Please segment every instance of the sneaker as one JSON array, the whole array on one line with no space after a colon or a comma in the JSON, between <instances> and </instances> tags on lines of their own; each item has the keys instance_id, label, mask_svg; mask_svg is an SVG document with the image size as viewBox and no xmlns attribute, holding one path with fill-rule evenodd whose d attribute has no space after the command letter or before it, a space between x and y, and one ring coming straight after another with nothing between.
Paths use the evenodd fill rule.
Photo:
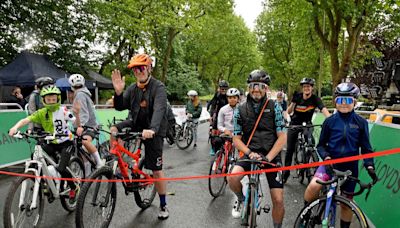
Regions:
<instances>
[{"instance_id":1,"label":"sneaker","mask_svg":"<svg viewBox=\"0 0 400 228\"><path fill-rule=\"evenodd\" d=\"M236 200L232 210L232 214L233 218L239 218L241 217L241 213L243 205L243 201Z\"/></svg>"},{"instance_id":2,"label":"sneaker","mask_svg":"<svg viewBox=\"0 0 400 228\"><path fill-rule=\"evenodd\" d=\"M165 207L160 207L160 210L158 215L158 219L164 220L168 218L169 216L169 211L167 207L168 206L163 206Z\"/></svg>"}]
</instances>

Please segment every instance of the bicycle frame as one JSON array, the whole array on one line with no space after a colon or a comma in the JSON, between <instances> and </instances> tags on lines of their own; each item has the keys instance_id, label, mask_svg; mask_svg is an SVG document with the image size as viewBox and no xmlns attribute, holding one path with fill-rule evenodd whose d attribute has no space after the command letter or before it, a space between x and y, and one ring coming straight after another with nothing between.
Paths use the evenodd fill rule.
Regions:
<instances>
[{"instance_id":1,"label":"bicycle frame","mask_svg":"<svg viewBox=\"0 0 400 228\"><path fill-rule=\"evenodd\" d=\"M331 219L329 222L330 225L334 225L336 216L336 204L332 204L333 197L336 193L337 185L336 181L329 186L329 189L327 193L327 198L324 213L322 224L324 226L328 225L328 219L331 212Z\"/></svg>"},{"instance_id":2,"label":"bicycle frame","mask_svg":"<svg viewBox=\"0 0 400 228\"><path fill-rule=\"evenodd\" d=\"M141 140L139 139L137 143L138 148L137 146L136 152L132 153L128 150L119 144L117 140L113 141L112 146L113 144L113 147L110 151L110 153L115 155L119 158L114 163L113 170L114 174L115 174L117 166L119 167L124 180L129 180L129 176L128 169L132 169L130 170L135 174L143 175L146 179L152 179L152 177L145 173L141 170L139 168L139 160L141 156ZM123 160L122 155L124 153L126 154L135 161L133 167L129 167L128 163ZM153 182L149 182L148 184L149 184Z\"/></svg>"},{"instance_id":3,"label":"bicycle frame","mask_svg":"<svg viewBox=\"0 0 400 228\"><path fill-rule=\"evenodd\" d=\"M40 176L41 172L44 176L52 177L48 169L48 162L55 167L57 165L47 153L43 151L42 147L39 145L35 145L34 153L33 156L33 160L27 161L25 163L25 169L24 173L34 172L35 178L34 190L33 194L32 203L30 208L31 210L37 207L37 199L41 180ZM55 183L54 181L50 181L46 178L45 180L54 198L59 198L60 194L59 191L61 182ZM19 204L19 208L25 203L23 202L26 189L26 182L22 182ZM75 179L74 173L67 166L67 169L72 175ZM31 168L36 167L38 168Z\"/></svg>"}]
</instances>

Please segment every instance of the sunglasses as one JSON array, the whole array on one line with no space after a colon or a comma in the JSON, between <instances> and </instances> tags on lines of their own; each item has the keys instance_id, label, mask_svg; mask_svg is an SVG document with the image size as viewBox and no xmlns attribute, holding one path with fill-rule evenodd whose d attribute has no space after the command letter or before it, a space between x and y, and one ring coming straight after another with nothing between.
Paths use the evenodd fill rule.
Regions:
<instances>
[{"instance_id":1,"label":"sunglasses","mask_svg":"<svg viewBox=\"0 0 400 228\"><path fill-rule=\"evenodd\" d=\"M249 83L248 86L250 89L255 89L257 87L262 90L266 89L267 85L265 83L257 82L251 82L253 83Z\"/></svg>"},{"instance_id":2,"label":"sunglasses","mask_svg":"<svg viewBox=\"0 0 400 228\"><path fill-rule=\"evenodd\" d=\"M132 67L132 71L136 73L145 71L146 70L146 66L141 65L143 66L138 66Z\"/></svg>"},{"instance_id":3,"label":"sunglasses","mask_svg":"<svg viewBox=\"0 0 400 228\"><path fill-rule=\"evenodd\" d=\"M335 100L336 104L353 104L354 100L354 98L352 97L336 97Z\"/></svg>"}]
</instances>

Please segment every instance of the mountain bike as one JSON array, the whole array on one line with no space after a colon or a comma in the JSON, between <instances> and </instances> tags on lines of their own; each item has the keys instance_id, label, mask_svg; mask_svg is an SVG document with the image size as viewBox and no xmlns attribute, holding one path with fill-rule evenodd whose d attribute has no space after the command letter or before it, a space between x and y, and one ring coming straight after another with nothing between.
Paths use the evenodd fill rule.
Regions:
<instances>
[{"instance_id":1,"label":"mountain bike","mask_svg":"<svg viewBox=\"0 0 400 228\"><path fill-rule=\"evenodd\" d=\"M341 207L347 207L353 214L351 223L351 227L364 228L368 227L367 220L364 214L354 201L338 194L342 185L347 181L351 180L360 185L360 189L356 193L342 192L349 196L354 196L362 194L364 190L368 189L365 199L367 199L374 183L372 182L367 184L363 183L358 179L351 176L352 172L348 170L344 172L333 169L334 174L332 179L327 181L317 180L317 183L324 185L329 185L329 187L322 197L310 203L303 208L297 217L294 227L321 227L325 228L336 227L340 227L340 223Z\"/></svg>"},{"instance_id":2,"label":"mountain bike","mask_svg":"<svg viewBox=\"0 0 400 228\"><path fill-rule=\"evenodd\" d=\"M266 166L277 167L277 165L272 163L268 162L265 156L261 155L262 159L261 160L245 159L241 159L239 160L251 163L251 171L256 173L251 173L249 176L249 180L247 188L245 192L245 199L243 203L243 207L241 217L242 225L252 227L250 228L257 227L257 215L260 215L262 211L265 213L269 213L270 209L270 206L266 204L262 206L264 194L263 193L261 184L260 179L260 173L257 173L261 168L261 166Z\"/></svg>"},{"instance_id":3,"label":"mountain bike","mask_svg":"<svg viewBox=\"0 0 400 228\"><path fill-rule=\"evenodd\" d=\"M175 142L179 149L185 149L189 147L193 141L194 128L197 127L197 123L194 123L193 119L192 118L188 118L185 122L183 122L181 126L178 130L176 134L177 134Z\"/></svg>"},{"instance_id":4,"label":"mountain bike","mask_svg":"<svg viewBox=\"0 0 400 228\"><path fill-rule=\"evenodd\" d=\"M318 162L319 160L317 152L312 134L315 127L318 127L322 125L307 125L305 122L301 125L294 125L288 126L288 128L295 129L300 129L297 140L295 149L295 153L294 159L295 165L312 163L314 162ZM312 168L297 169L296 172L297 176L293 178L298 178L300 183L303 183L306 177L309 184L316 171L317 167L310 167Z\"/></svg>"},{"instance_id":5,"label":"mountain bike","mask_svg":"<svg viewBox=\"0 0 400 228\"><path fill-rule=\"evenodd\" d=\"M150 180L152 177L151 170L144 170L144 157L141 152L141 147L142 143L141 138L142 132L123 132L112 135L115 137L124 140L135 140L136 144L136 151L133 153L123 147L115 140L112 145L110 152L114 157L112 161L108 162L112 166L103 166L88 177L95 182L86 182L82 185L80 194L78 200L76 215L76 227L108 227L112 219L116 204L117 188L114 180L119 179L123 179L122 183L126 195L133 193L136 204L143 209L148 208L154 200L156 193L154 182Z\"/></svg>"},{"instance_id":6,"label":"mountain bike","mask_svg":"<svg viewBox=\"0 0 400 228\"><path fill-rule=\"evenodd\" d=\"M45 176L52 177L52 172L59 173L54 169L57 165L53 158L42 149L41 145L48 143L58 137L67 136L63 135L36 134L38 133L27 134L18 132L13 137L27 140L29 144L31 138L38 142L34 147L34 149L31 160L25 162L25 173L36 177L31 177L23 176L15 180L11 185L5 201L5 205L3 213L3 217L4 227L39 227L43 217L44 207L44 197L47 197L48 202L51 203L56 199L60 199L62 207L69 212L75 211L76 205L76 200L71 201L69 198L70 189L66 181L62 181L44 178L40 176ZM81 160L76 157L70 159L67 171L71 174L73 178L83 178L84 169ZM80 183L77 179L74 183L77 189Z\"/></svg>"},{"instance_id":7,"label":"mountain bike","mask_svg":"<svg viewBox=\"0 0 400 228\"><path fill-rule=\"evenodd\" d=\"M211 162L209 171L209 175L224 174L229 173L232 169L237 158L236 159L235 149L232 144L232 136L223 134L218 136L224 140L224 145L216 154ZM208 185L210 194L215 198L221 195L226 186L227 182L227 177L208 177Z\"/></svg>"},{"instance_id":8,"label":"mountain bike","mask_svg":"<svg viewBox=\"0 0 400 228\"><path fill-rule=\"evenodd\" d=\"M82 140L86 140L82 137L84 136L78 136L75 131L74 133L73 131L74 137L74 146L75 156L76 156L81 159L83 165L85 161L89 161L91 168L92 173L96 168L97 163L96 162L89 152L84 149L82 144ZM101 130L86 126L83 126L84 130L89 129L94 131L96 136L92 139L96 141L96 147L98 151L101 158L106 160L107 161L111 159L111 157L109 153L109 141L105 141L101 145L99 140L100 136L100 132ZM90 176L85 173L84 177Z\"/></svg>"}]
</instances>

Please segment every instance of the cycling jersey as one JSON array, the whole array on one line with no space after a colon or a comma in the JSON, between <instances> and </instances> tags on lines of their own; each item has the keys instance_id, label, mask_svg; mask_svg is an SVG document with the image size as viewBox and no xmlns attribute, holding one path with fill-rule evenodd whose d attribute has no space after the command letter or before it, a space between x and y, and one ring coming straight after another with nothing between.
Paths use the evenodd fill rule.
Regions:
<instances>
[{"instance_id":1,"label":"cycling jersey","mask_svg":"<svg viewBox=\"0 0 400 228\"><path fill-rule=\"evenodd\" d=\"M295 104L293 116L291 118L291 124L295 125L299 125L303 123L303 122L307 122L307 123L311 122L312 117L315 110L315 108L319 108L321 110L325 107L320 98L316 95L312 94L308 99L304 100L303 95L303 93L301 93L294 96L293 95L292 102L295 103Z\"/></svg>"},{"instance_id":2,"label":"cycling jersey","mask_svg":"<svg viewBox=\"0 0 400 228\"><path fill-rule=\"evenodd\" d=\"M221 108L218 114L218 130L221 130L219 131L223 132L226 130L233 132L234 128L233 124L233 120L234 110L236 109L236 105L235 107L232 107L228 104Z\"/></svg>"},{"instance_id":3,"label":"cycling jersey","mask_svg":"<svg viewBox=\"0 0 400 228\"><path fill-rule=\"evenodd\" d=\"M35 112L31 115L27 117L30 121L34 123L41 124L44 130L49 133L66 134L70 135L70 132L67 121L71 121L72 122L76 120L72 113L68 111L66 107L61 106L57 111L51 112L46 108L42 108ZM62 143L71 139L68 137L61 137L53 141L53 143Z\"/></svg>"},{"instance_id":4,"label":"cycling jersey","mask_svg":"<svg viewBox=\"0 0 400 228\"><path fill-rule=\"evenodd\" d=\"M349 113L343 113L337 112L325 120L323 124L317 149L320 155L324 160L328 155L332 158L339 158L359 155L359 151L360 147L362 154L372 153L372 149L369 140L369 133L368 124L366 120L353 111ZM368 159L364 159L364 166L373 166L374 162L372 157Z\"/></svg>"}]
</instances>

